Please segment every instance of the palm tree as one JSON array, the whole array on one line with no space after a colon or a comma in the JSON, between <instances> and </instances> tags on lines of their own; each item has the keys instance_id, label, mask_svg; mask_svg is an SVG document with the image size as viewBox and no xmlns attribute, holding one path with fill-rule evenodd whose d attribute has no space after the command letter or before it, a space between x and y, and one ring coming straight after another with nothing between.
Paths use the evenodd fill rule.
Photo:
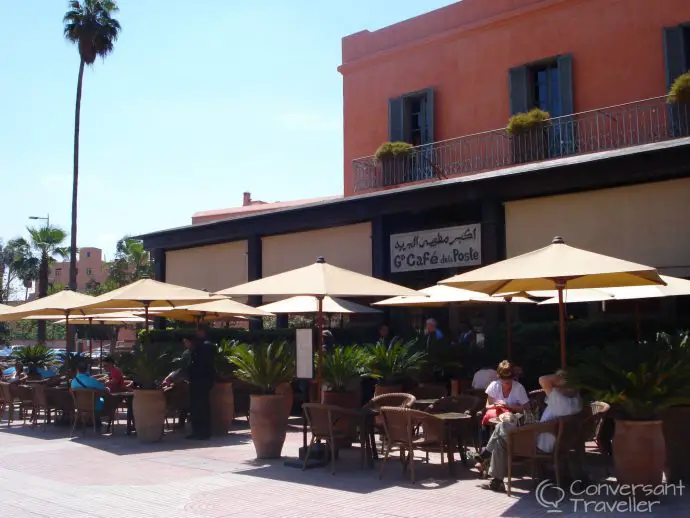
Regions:
<instances>
[{"instance_id":1,"label":"palm tree","mask_svg":"<svg viewBox=\"0 0 690 518\"><path fill-rule=\"evenodd\" d=\"M119 11L115 1L109 0L70 0L69 9L63 18L65 38L78 46L80 61L78 77L75 112L73 174L71 229L69 287L75 291L77 287L77 209L78 187L79 142L80 115L84 65L93 65L97 57L104 58L113 51L115 42L121 29L119 22L111 16Z\"/></svg>"},{"instance_id":2,"label":"palm tree","mask_svg":"<svg viewBox=\"0 0 690 518\"><path fill-rule=\"evenodd\" d=\"M56 257L64 259L69 255L69 250L61 245L68 235L61 229L55 226L47 226L40 228L28 228L30 239L27 243L31 250L34 262L38 261L38 278L37 297L42 298L48 295L49 283L49 271L51 263L55 261ZM37 339L40 344L46 340L46 321L38 321Z\"/></svg>"},{"instance_id":3,"label":"palm tree","mask_svg":"<svg viewBox=\"0 0 690 518\"><path fill-rule=\"evenodd\" d=\"M123 286L127 284L143 278L152 276L152 267L149 252L145 250L142 242L138 240L126 236L117 242L115 258L110 267L109 279L119 286Z\"/></svg>"},{"instance_id":4,"label":"palm tree","mask_svg":"<svg viewBox=\"0 0 690 518\"><path fill-rule=\"evenodd\" d=\"M38 260L32 257L29 243L24 238L18 238L8 241L6 245L0 247L0 301L6 301L10 298L12 285L15 280L21 280L26 287L30 288L33 281L37 279L38 271ZM3 278L5 282L3 287Z\"/></svg>"}]
</instances>

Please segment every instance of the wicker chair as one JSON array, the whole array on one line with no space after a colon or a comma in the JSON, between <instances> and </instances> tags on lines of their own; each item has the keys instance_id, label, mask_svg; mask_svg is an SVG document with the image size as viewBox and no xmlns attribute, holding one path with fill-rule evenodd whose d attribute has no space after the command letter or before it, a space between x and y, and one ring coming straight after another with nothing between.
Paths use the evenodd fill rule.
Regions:
<instances>
[{"instance_id":1,"label":"wicker chair","mask_svg":"<svg viewBox=\"0 0 690 518\"><path fill-rule=\"evenodd\" d=\"M415 396L407 393L393 393L389 394L384 394L376 396L363 406L363 410L379 411L383 406L392 407L411 408L416 400ZM374 424L371 430L372 435L370 444L375 445L374 436L377 432L381 438L385 437L382 417L378 414L374 419ZM383 440L382 442L382 455L383 453Z\"/></svg>"},{"instance_id":2,"label":"wicker chair","mask_svg":"<svg viewBox=\"0 0 690 518\"><path fill-rule=\"evenodd\" d=\"M180 414L189 412L191 406L190 399L189 385L188 382L179 382L164 391L166 403L166 414L165 416L166 424L169 418L173 418L173 426L176 418L179 418Z\"/></svg>"},{"instance_id":3,"label":"wicker chair","mask_svg":"<svg viewBox=\"0 0 690 518\"><path fill-rule=\"evenodd\" d=\"M473 445L478 452L481 447L480 435L481 423L480 413L484 405L483 400L477 397L468 395L461 395L459 396L450 396L440 399L428 408L427 411L432 414L437 413L450 412L465 413L472 416L472 418L463 422L459 430L461 442L465 445Z\"/></svg>"},{"instance_id":4,"label":"wicker chair","mask_svg":"<svg viewBox=\"0 0 690 518\"><path fill-rule=\"evenodd\" d=\"M33 402L32 423L32 427L37 426L40 413L43 412L43 430L45 430L47 425L51 419L51 410L57 410L55 406L50 403L48 396L47 387L43 384L37 384L33 386Z\"/></svg>"},{"instance_id":5,"label":"wicker chair","mask_svg":"<svg viewBox=\"0 0 690 518\"><path fill-rule=\"evenodd\" d=\"M10 393L13 398L15 403L19 405L20 416L23 420L24 424L26 424L27 414L30 409L33 413L33 396L32 387L27 385L20 385L12 382L9 386Z\"/></svg>"},{"instance_id":6,"label":"wicker chair","mask_svg":"<svg viewBox=\"0 0 690 518\"><path fill-rule=\"evenodd\" d=\"M9 427L13 419L14 412L17 402L15 398L10 389L10 383L4 382L0 382L0 405L3 411L6 409L8 414L8 419L7 423ZM0 415L2 415L1 411Z\"/></svg>"},{"instance_id":7,"label":"wicker chair","mask_svg":"<svg viewBox=\"0 0 690 518\"><path fill-rule=\"evenodd\" d=\"M535 407L538 412L538 415L542 415L546 407L546 392L542 389L536 389L538 390L533 390L528 393L529 399L533 403Z\"/></svg>"},{"instance_id":8,"label":"wicker chair","mask_svg":"<svg viewBox=\"0 0 690 518\"><path fill-rule=\"evenodd\" d=\"M347 441L351 443L353 439L351 421L360 421L362 414L357 411L337 406L314 403L303 403L303 409L312 437L307 449L302 469L306 469L312 446L318 441L324 441L330 449L332 475L335 474L335 461L338 455L338 443ZM364 467L365 457L364 434L360 434L362 467Z\"/></svg>"},{"instance_id":9,"label":"wicker chair","mask_svg":"<svg viewBox=\"0 0 690 518\"><path fill-rule=\"evenodd\" d=\"M75 410L71 435L72 438L78 422L81 422L84 432L91 421L94 433L97 431L97 423L103 416L109 420L109 428L114 420L116 407L113 398L103 391L91 389L71 389ZM103 408L99 411L96 410L97 402L98 398L104 398L105 402Z\"/></svg>"},{"instance_id":10,"label":"wicker chair","mask_svg":"<svg viewBox=\"0 0 690 518\"><path fill-rule=\"evenodd\" d=\"M429 413L408 408L394 407L382 407L380 410L386 437L386 450L379 478L382 478L390 454L395 448L399 451L404 473L410 465L410 475L412 483L415 483L414 466L414 451L423 451L428 457L428 452L437 452L441 454L441 462L444 463L444 455L449 451L449 445L445 442L444 425L442 420ZM415 431L421 425L424 431L424 436L415 436Z\"/></svg>"}]
</instances>

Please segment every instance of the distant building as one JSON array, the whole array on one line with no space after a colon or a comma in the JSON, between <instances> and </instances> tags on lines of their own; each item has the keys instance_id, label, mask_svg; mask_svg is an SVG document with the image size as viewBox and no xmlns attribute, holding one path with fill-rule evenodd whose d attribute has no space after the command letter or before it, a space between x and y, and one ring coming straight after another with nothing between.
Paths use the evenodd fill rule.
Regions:
<instances>
[{"instance_id":1,"label":"distant building","mask_svg":"<svg viewBox=\"0 0 690 518\"><path fill-rule=\"evenodd\" d=\"M101 249L93 247L84 247L79 250L79 255L77 261L77 291L82 292L105 281L108 275L108 268L103 259L103 253ZM57 262L52 265L49 272L49 284L54 284L69 285L69 261Z\"/></svg>"}]
</instances>

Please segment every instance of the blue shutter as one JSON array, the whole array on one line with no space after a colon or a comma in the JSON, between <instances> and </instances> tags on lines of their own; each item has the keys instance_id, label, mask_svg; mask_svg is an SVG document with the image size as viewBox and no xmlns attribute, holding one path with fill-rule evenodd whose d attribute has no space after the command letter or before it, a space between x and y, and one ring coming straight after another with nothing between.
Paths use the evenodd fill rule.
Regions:
<instances>
[{"instance_id":1,"label":"blue shutter","mask_svg":"<svg viewBox=\"0 0 690 518\"><path fill-rule=\"evenodd\" d=\"M663 29L663 36L666 79L667 90L669 89L677 77L686 72L687 68L688 56L684 55L686 51L684 43L684 30L682 26Z\"/></svg>"},{"instance_id":2,"label":"blue shutter","mask_svg":"<svg viewBox=\"0 0 690 518\"><path fill-rule=\"evenodd\" d=\"M552 156L563 156L574 154L577 150L575 134L576 134L574 117L566 117L574 113L573 77L572 74L572 55L568 54L557 57L557 65L560 111L561 117L554 120L552 125L549 130L550 134L550 152Z\"/></svg>"},{"instance_id":3,"label":"blue shutter","mask_svg":"<svg viewBox=\"0 0 690 518\"><path fill-rule=\"evenodd\" d=\"M527 66L521 66L509 70L509 84L510 106L511 115L518 113L528 112L532 105L530 98L529 70Z\"/></svg>"},{"instance_id":4,"label":"blue shutter","mask_svg":"<svg viewBox=\"0 0 690 518\"><path fill-rule=\"evenodd\" d=\"M399 97L397 98L393 98L389 100L389 139L391 142L404 141L403 119L403 98Z\"/></svg>"},{"instance_id":5,"label":"blue shutter","mask_svg":"<svg viewBox=\"0 0 690 518\"><path fill-rule=\"evenodd\" d=\"M560 107L560 115L569 115L574 113L573 88L572 71L572 55L568 54L568 55L559 56L557 59L557 67L559 87Z\"/></svg>"},{"instance_id":6,"label":"blue shutter","mask_svg":"<svg viewBox=\"0 0 690 518\"><path fill-rule=\"evenodd\" d=\"M424 126L422 134L422 144L428 144L434 142L434 89L427 89L423 91L424 99L424 113L425 117Z\"/></svg>"}]
</instances>

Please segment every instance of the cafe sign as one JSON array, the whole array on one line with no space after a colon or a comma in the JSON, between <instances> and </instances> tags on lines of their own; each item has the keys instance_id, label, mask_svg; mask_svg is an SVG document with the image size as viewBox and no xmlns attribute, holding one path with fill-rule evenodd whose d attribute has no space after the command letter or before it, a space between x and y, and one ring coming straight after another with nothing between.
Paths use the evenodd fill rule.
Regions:
<instances>
[{"instance_id":1,"label":"cafe sign","mask_svg":"<svg viewBox=\"0 0 690 518\"><path fill-rule=\"evenodd\" d=\"M391 235L390 239L391 255L391 273L447 268L458 268L481 265L481 225L477 224Z\"/></svg>"}]
</instances>

